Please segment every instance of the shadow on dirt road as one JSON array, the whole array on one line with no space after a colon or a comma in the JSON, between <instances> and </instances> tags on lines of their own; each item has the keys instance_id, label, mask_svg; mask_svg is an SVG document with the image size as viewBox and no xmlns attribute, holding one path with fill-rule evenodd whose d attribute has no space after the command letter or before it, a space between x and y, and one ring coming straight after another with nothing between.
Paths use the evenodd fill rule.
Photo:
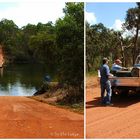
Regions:
<instances>
[{"instance_id":1,"label":"shadow on dirt road","mask_svg":"<svg viewBox=\"0 0 140 140\"><path fill-rule=\"evenodd\" d=\"M125 107L138 103L139 101L140 103L140 93L134 93L136 94L131 94L125 97L119 96L121 95L116 95L112 97L112 101L113 105L112 107L126 108ZM95 107L103 107L100 102L101 98L100 100L100 97L96 97L91 101L87 101L86 103L86 107L87 109Z\"/></svg>"}]
</instances>

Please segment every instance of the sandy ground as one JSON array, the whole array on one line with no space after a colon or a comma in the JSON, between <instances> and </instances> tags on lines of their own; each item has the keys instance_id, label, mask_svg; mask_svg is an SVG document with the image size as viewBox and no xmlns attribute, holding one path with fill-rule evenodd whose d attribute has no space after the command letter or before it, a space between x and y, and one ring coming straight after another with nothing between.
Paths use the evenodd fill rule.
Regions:
<instances>
[{"instance_id":1,"label":"sandy ground","mask_svg":"<svg viewBox=\"0 0 140 140\"><path fill-rule=\"evenodd\" d=\"M37 101L26 97L22 97L10 96L11 97L5 96L1 96L0 99L0 138L83 138L84 132L84 128L83 115L77 114L78 113L71 112L68 110L63 109L43 103Z\"/></svg>"},{"instance_id":2,"label":"sandy ground","mask_svg":"<svg viewBox=\"0 0 140 140\"><path fill-rule=\"evenodd\" d=\"M96 77L88 77L87 80L87 89L86 97L87 95L86 104L86 137L89 138L140 138L140 93L130 95L126 98L123 98L119 96L112 97L112 101L114 105L111 107L100 106L100 88L98 84L97 79Z\"/></svg>"}]
</instances>

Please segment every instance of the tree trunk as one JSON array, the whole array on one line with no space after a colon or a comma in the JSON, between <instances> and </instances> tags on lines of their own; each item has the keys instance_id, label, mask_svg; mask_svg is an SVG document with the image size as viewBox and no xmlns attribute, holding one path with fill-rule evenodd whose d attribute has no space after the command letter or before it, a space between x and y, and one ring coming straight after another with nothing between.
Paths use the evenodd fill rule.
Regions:
<instances>
[{"instance_id":1,"label":"tree trunk","mask_svg":"<svg viewBox=\"0 0 140 140\"><path fill-rule=\"evenodd\" d=\"M137 53L137 43L139 30L139 27L137 27L136 31L136 35L134 39L134 43L133 56L133 66L135 62L135 60L138 54Z\"/></svg>"},{"instance_id":2,"label":"tree trunk","mask_svg":"<svg viewBox=\"0 0 140 140\"><path fill-rule=\"evenodd\" d=\"M122 63L123 68L125 65L125 57L123 44L123 38L120 34L120 43L121 51Z\"/></svg>"}]
</instances>

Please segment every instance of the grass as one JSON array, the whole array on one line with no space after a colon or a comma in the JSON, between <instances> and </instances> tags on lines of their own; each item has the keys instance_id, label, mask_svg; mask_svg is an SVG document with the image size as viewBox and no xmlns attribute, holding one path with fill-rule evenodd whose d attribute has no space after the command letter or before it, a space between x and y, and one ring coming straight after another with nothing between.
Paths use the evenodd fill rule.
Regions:
<instances>
[{"instance_id":1,"label":"grass","mask_svg":"<svg viewBox=\"0 0 140 140\"><path fill-rule=\"evenodd\" d=\"M81 101L77 102L79 103L68 103L69 101L66 101L69 100L69 98L67 99L66 100L65 102L63 102L64 100L63 100L66 94L67 94L67 90L62 88L57 88L59 89L54 88L57 86L55 85L51 85L48 91L42 94L35 96L30 96L29 98L36 100L40 102L46 103L52 105L62 108L69 109L69 110L80 114L84 114L84 101L79 102ZM76 91L71 90L71 94L72 92L71 96L73 97L73 93Z\"/></svg>"},{"instance_id":2,"label":"grass","mask_svg":"<svg viewBox=\"0 0 140 140\"><path fill-rule=\"evenodd\" d=\"M82 114L84 114L84 100L83 102L72 104L68 104L56 103L56 105L70 110L77 113Z\"/></svg>"},{"instance_id":3,"label":"grass","mask_svg":"<svg viewBox=\"0 0 140 140\"><path fill-rule=\"evenodd\" d=\"M92 76L98 76L98 71L94 71L96 70L88 72L86 74L87 77Z\"/></svg>"},{"instance_id":4,"label":"grass","mask_svg":"<svg viewBox=\"0 0 140 140\"><path fill-rule=\"evenodd\" d=\"M40 91L37 93L40 93L35 95L37 96L30 96L29 98L35 99L35 100L49 104L63 108L68 109L72 111L77 113L84 114L84 101L81 100L84 100L77 97L79 96L81 97L82 95L75 96L80 92L76 89L72 87L68 89L67 88L63 88L59 85L60 84L56 82L52 82L48 84L46 84L44 83L41 87ZM75 101L76 97L80 100Z\"/></svg>"},{"instance_id":5,"label":"grass","mask_svg":"<svg viewBox=\"0 0 140 140\"><path fill-rule=\"evenodd\" d=\"M55 102L51 102L51 103L46 100L47 99L41 98L38 96L29 96L27 97L35 100L36 100L40 102L46 103L50 105L56 106L62 108L67 109L73 112L80 114L84 114L84 101L79 103L73 104L65 104L58 102L60 103Z\"/></svg>"}]
</instances>

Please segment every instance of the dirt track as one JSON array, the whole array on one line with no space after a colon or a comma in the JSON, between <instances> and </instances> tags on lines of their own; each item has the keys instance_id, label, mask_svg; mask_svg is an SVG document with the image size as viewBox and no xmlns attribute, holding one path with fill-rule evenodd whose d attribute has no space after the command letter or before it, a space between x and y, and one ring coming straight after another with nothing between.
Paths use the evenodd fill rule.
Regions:
<instances>
[{"instance_id":1,"label":"dirt track","mask_svg":"<svg viewBox=\"0 0 140 140\"><path fill-rule=\"evenodd\" d=\"M84 129L83 124L83 115L77 114L64 109L59 108L43 103L24 97L13 97L1 96L0 99L0 138L82 138L84 134L83 133Z\"/></svg>"},{"instance_id":2,"label":"dirt track","mask_svg":"<svg viewBox=\"0 0 140 140\"><path fill-rule=\"evenodd\" d=\"M114 104L112 107L104 107L100 105L100 88L97 81L97 78L93 77L88 77L87 80L87 90L86 97L87 95L86 108L86 121L87 127L86 125L87 138L140 138L140 93L136 94L130 95L126 98L123 98L119 96L113 98L112 100Z\"/></svg>"}]
</instances>

